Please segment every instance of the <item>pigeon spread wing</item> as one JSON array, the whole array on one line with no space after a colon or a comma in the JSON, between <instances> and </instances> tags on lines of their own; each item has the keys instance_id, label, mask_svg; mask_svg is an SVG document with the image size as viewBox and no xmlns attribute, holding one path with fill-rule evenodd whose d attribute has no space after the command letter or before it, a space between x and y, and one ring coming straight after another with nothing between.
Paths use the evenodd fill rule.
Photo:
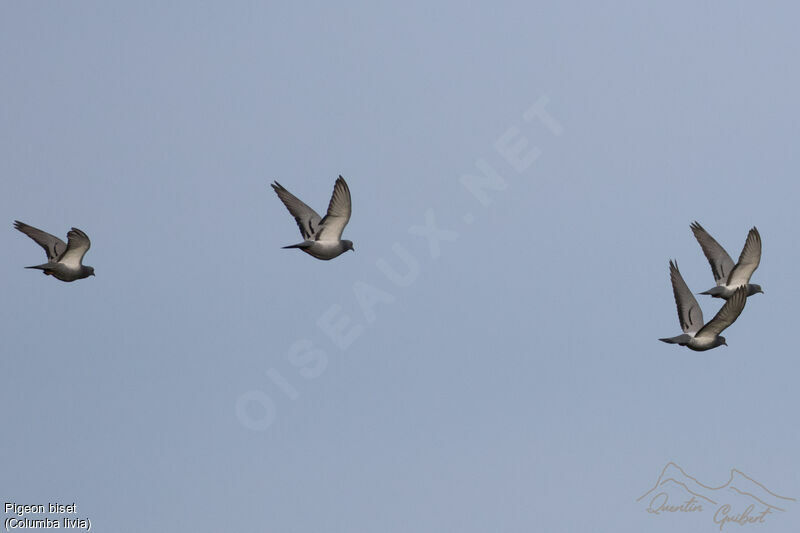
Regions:
<instances>
[{"instance_id":1,"label":"pigeon spread wing","mask_svg":"<svg viewBox=\"0 0 800 533\"><path fill-rule=\"evenodd\" d=\"M670 261L670 276L673 288L674 297L676 302L679 320L683 332L693 335L703 327L703 316L702 311L692 293L689 289L682 277L675 262Z\"/></svg>"},{"instance_id":2,"label":"pigeon spread wing","mask_svg":"<svg viewBox=\"0 0 800 533\"><path fill-rule=\"evenodd\" d=\"M321 218L315 211L287 190L276 181L272 186L278 196L296 221L304 240L313 240L319 230Z\"/></svg>"},{"instance_id":3,"label":"pigeon spread wing","mask_svg":"<svg viewBox=\"0 0 800 533\"><path fill-rule=\"evenodd\" d=\"M67 244L57 237L19 221L15 221L15 228L28 236L32 239L44 249L50 262L56 262L59 257L67 250Z\"/></svg>"},{"instance_id":4,"label":"pigeon spread wing","mask_svg":"<svg viewBox=\"0 0 800 533\"><path fill-rule=\"evenodd\" d=\"M326 216L322 219L320 231L316 234L316 240L321 241L339 241L344 229L350 218L351 214L351 197L349 188L341 174L336 181Z\"/></svg>"},{"instance_id":5,"label":"pigeon spread wing","mask_svg":"<svg viewBox=\"0 0 800 533\"><path fill-rule=\"evenodd\" d=\"M76 269L80 268L82 259L90 247L90 241L87 235L82 231L74 227L67 233L68 241L66 250L60 258L58 262L70 268Z\"/></svg>"},{"instance_id":6,"label":"pigeon spread wing","mask_svg":"<svg viewBox=\"0 0 800 533\"><path fill-rule=\"evenodd\" d=\"M738 261L727 281L729 287L735 287L748 284L753 273L759 265L761 256L762 246L760 235L755 227L749 231L747 239Z\"/></svg>"},{"instance_id":7,"label":"pigeon spread wing","mask_svg":"<svg viewBox=\"0 0 800 533\"><path fill-rule=\"evenodd\" d=\"M747 298L747 287L739 287L709 323L704 326L694 337L699 340L707 339L712 340L733 323L738 318L745 306Z\"/></svg>"},{"instance_id":8,"label":"pigeon spread wing","mask_svg":"<svg viewBox=\"0 0 800 533\"><path fill-rule=\"evenodd\" d=\"M730 256L718 242L706 232L706 230L696 221L690 226L705 255L709 262L716 282L718 286L725 285L731 272L734 268L734 263Z\"/></svg>"}]
</instances>

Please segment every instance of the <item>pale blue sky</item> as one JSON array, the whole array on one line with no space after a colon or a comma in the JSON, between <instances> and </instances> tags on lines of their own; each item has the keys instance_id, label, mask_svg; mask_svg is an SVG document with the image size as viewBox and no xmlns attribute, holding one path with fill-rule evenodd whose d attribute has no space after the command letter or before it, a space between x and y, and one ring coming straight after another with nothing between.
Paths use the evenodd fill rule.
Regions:
<instances>
[{"instance_id":1,"label":"pale blue sky","mask_svg":"<svg viewBox=\"0 0 800 533\"><path fill-rule=\"evenodd\" d=\"M0 441L0 497L20 503L74 502L98 531L443 532L718 531L709 516L650 516L636 500L671 460L708 485L722 485L735 467L779 494L800 499L797 363L795 337L800 120L798 8L791 4L673 2L660 7L583 2L482 4L407 2L391 7L362 2L273 5L258 2L200 3L5 2L0 9L0 209L7 228L0 232L3 437ZM751 226L759 226L765 254L753 280L765 287L725 335L730 346L699 354L656 341L680 332L668 276L668 259L676 258L690 288L698 292L713 286L711 272L689 228L696 218L736 257ZM268 186L275 179L321 212L340 173L353 192L353 217L345 232L357 250L325 263L280 247L300 240L294 222ZM98 276L67 285L22 267L43 262L42 249L11 227L16 218L62 237L75 225L93 239L86 261ZM486 163L507 184L483 205L460 182ZM509 131L541 155L519 172L496 151L496 141ZM342 350L317 322L329 312L348 317L360 335ZM427 213L452 234L433 258L426 239L411 228L425 225ZM800 523L800 504L758 526L760 531L790 531ZM386 277L385 264L404 270L393 246L417 265L402 287ZM563 129L558 134L524 112L539 101ZM270 403L273 417L249 404L243 416L236 406L249 397ZM720 303L698 299L709 319ZM263 422L264 431L248 429L246 420Z\"/></svg>"}]
</instances>

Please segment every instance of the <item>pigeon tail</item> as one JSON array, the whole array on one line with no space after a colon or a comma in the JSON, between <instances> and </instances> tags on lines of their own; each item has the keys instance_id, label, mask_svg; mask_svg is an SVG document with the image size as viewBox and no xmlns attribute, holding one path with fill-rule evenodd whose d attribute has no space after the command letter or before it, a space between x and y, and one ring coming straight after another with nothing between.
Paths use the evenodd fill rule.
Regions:
<instances>
[{"instance_id":1,"label":"pigeon tail","mask_svg":"<svg viewBox=\"0 0 800 533\"><path fill-rule=\"evenodd\" d=\"M709 295L713 297L720 298L727 292L725 286L717 286L705 291L697 294L705 295Z\"/></svg>"},{"instance_id":2,"label":"pigeon tail","mask_svg":"<svg viewBox=\"0 0 800 533\"><path fill-rule=\"evenodd\" d=\"M34 266L28 266L23 268L30 269L36 269L45 270L50 269L56 265L53 263L45 263L47 264L43 264Z\"/></svg>"},{"instance_id":3,"label":"pigeon tail","mask_svg":"<svg viewBox=\"0 0 800 533\"><path fill-rule=\"evenodd\" d=\"M688 334L684 334L675 337L667 338L660 338L659 340L666 343L673 344L677 344L684 345L690 341L692 337Z\"/></svg>"},{"instance_id":4,"label":"pigeon tail","mask_svg":"<svg viewBox=\"0 0 800 533\"><path fill-rule=\"evenodd\" d=\"M282 249L294 249L292 248L306 249L311 247L313 243L308 241L305 241L305 242L287 246L282 247Z\"/></svg>"}]
</instances>

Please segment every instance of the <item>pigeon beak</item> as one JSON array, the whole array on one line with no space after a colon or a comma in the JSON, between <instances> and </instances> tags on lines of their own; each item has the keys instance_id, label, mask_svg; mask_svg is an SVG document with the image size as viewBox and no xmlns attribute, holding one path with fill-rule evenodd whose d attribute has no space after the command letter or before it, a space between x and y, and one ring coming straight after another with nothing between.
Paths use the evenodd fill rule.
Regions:
<instances>
[{"instance_id":1,"label":"pigeon beak","mask_svg":"<svg viewBox=\"0 0 800 533\"><path fill-rule=\"evenodd\" d=\"M723 346L724 344L727 348L727 345L728 347L727 342L723 342Z\"/></svg>"},{"instance_id":2,"label":"pigeon beak","mask_svg":"<svg viewBox=\"0 0 800 533\"><path fill-rule=\"evenodd\" d=\"M91 276L95 276L95 274L96 273L92 272Z\"/></svg>"}]
</instances>

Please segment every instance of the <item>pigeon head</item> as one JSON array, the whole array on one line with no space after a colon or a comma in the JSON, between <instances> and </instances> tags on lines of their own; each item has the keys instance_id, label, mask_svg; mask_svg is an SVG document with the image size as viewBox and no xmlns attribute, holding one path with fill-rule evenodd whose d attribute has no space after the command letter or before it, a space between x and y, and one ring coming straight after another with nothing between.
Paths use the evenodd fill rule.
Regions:
<instances>
[{"instance_id":1,"label":"pigeon head","mask_svg":"<svg viewBox=\"0 0 800 533\"><path fill-rule=\"evenodd\" d=\"M757 284L749 284L748 287L748 296L753 295L759 293L764 294L764 292L761 286Z\"/></svg>"},{"instance_id":2,"label":"pigeon head","mask_svg":"<svg viewBox=\"0 0 800 533\"><path fill-rule=\"evenodd\" d=\"M86 272L87 277L90 276L95 276L94 268L90 266L85 266L83 267L85 274Z\"/></svg>"},{"instance_id":3,"label":"pigeon head","mask_svg":"<svg viewBox=\"0 0 800 533\"><path fill-rule=\"evenodd\" d=\"M728 346L726 341L725 337L721 336L718 336L716 340L715 346L718 346L723 345Z\"/></svg>"},{"instance_id":4,"label":"pigeon head","mask_svg":"<svg viewBox=\"0 0 800 533\"><path fill-rule=\"evenodd\" d=\"M352 241L348 240L342 240L342 242L344 246L345 251L349 250L354 251L354 246Z\"/></svg>"}]
</instances>

